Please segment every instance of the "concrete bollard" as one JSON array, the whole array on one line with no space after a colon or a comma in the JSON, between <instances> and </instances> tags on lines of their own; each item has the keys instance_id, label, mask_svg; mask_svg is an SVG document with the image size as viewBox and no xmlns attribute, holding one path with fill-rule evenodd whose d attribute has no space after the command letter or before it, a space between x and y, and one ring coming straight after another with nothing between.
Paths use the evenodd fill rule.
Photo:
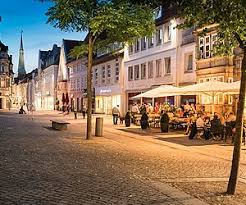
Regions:
<instances>
[{"instance_id":1,"label":"concrete bollard","mask_svg":"<svg viewBox=\"0 0 246 205\"><path fill-rule=\"evenodd\" d=\"M99 117L97 117L96 120L95 132L95 136L103 136L103 118Z\"/></svg>"}]
</instances>

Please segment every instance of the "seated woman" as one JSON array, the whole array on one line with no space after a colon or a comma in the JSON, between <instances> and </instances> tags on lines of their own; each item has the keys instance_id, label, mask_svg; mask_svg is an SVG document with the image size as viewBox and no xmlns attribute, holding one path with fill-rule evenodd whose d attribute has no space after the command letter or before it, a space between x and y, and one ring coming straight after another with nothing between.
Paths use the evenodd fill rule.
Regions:
<instances>
[{"instance_id":1,"label":"seated woman","mask_svg":"<svg viewBox=\"0 0 246 205\"><path fill-rule=\"evenodd\" d=\"M149 126L148 120L148 116L146 112L145 111L142 115L140 122L141 128L143 129L147 129Z\"/></svg>"}]
</instances>

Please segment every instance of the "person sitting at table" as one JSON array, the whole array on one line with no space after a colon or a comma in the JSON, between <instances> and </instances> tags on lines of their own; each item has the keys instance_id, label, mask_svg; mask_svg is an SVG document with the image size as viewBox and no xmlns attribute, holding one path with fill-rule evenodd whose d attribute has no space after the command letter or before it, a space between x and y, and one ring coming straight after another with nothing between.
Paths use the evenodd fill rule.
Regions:
<instances>
[{"instance_id":1,"label":"person sitting at table","mask_svg":"<svg viewBox=\"0 0 246 205\"><path fill-rule=\"evenodd\" d=\"M161 113L160 126L161 124L160 128L161 126L161 132L168 132L169 124L169 119L170 121L168 114L162 110Z\"/></svg>"},{"instance_id":2,"label":"person sitting at table","mask_svg":"<svg viewBox=\"0 0 246 205\"><path fill-rule=\"evenodd\" d=\"M218 138L222 139L223 137L223 127L219 118L217 114L215 114L213 119L211 121L211 133L214 139L220 139Z\"/></svg>"},{"instance_id":3,"label":"person sitting at table","mask_svg":"<svg viewBox=\"0 0 246 205\"><path fill-rule=\"evenodd\" d=\"M132 107L131 111L133 115L139 113L139 110L137 104L134 104Z\"/></svg>"},{"instance_id":4,"label":"person sitting at table","mask_svg":"<svg viewBox=\"0 0 246 205\"><path fill-rule=\"evenodd\" d=\"M196 120L197 134L197 139L200 139L201 137L204 133L205 122L204 119L204 115L200 115L202 114L198 115L197 122Z\"/></svg>"},{"instance_id":5,"label":"person sitting at table","mask_svg":"<svg viewBox=\"0 0 246 205\"><path fill-rule=\"evenodd\" d=\"M143 112L140 122L141 128L143 129L147 129L149 126L148 120L148 116L146 112Z\"/></svg>"}]
</instances>

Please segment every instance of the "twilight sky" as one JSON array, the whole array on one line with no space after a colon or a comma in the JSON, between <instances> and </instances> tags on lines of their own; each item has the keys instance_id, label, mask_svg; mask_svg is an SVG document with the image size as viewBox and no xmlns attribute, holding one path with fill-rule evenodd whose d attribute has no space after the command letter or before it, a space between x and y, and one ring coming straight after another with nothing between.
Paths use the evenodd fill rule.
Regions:
<instances>
[{"instance_id":1,"label":"twilight sky","mask_svg":"<svg viewBox=\"0 0 246 205\"><path fill-rule=\"evenodd\" d=\"M1 18L2 16L2 22L0 22L0 39L5 45L9 46L9 54L13 55L14 72L17 73L18 61L18 55L20 43L20 33L23 29L24 50L25 54L25 63L26 71L28 72L37 67L38 61L38 50L48 50L52 48L53 44L58 44L56 45L61 46L62 39L71 39L80 40L84 38L85 34L83 33L68 33L62 32L58 29L54 28L50 24L46 24L47 18L44 14L52 3L41 3L36 0L1 0L0 13Z\"/></svg>"}]
</instances>

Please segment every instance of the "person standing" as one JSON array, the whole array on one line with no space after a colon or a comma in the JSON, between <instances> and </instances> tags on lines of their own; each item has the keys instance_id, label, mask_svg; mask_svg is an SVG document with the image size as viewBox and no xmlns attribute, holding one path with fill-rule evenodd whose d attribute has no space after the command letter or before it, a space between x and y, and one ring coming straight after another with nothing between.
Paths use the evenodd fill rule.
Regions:
<instances>
[{"instance_id":1,"label":"person standing","mask_svg":"<svg viewBox=\"0 0 246 205\"><path fill-rule=\"evenodd\" d=\"M119 105L115 106L117 107L113 107L112 111L113 119L113 124L116 125L118 121L118 117L120 116Z\"/></svg>"},{"instance_id":2,"label":"person standing","mask_svg":"<svg viewBox=\"0 0 246 205\"><path fill-rule=\"evenodd\" d=\"M163 111L161 111L161 117L160 122L161 128L161 132L168 132L169 124L169 117L167 113Z\"/></svg>"}]
</instances>

